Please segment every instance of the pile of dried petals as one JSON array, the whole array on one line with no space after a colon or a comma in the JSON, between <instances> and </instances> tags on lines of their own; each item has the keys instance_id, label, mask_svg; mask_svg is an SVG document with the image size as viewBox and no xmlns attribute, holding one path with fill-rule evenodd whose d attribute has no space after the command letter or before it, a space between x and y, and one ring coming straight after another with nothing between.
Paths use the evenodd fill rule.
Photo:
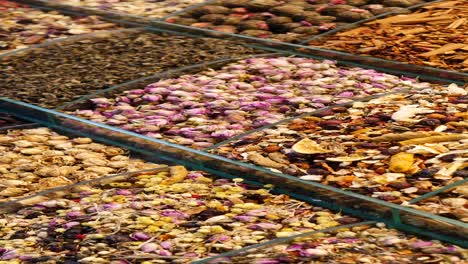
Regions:
<instances>
[{"instance_id":1,"label":"pile of dried petals","mask_svg":"<svg viewBox=\"0 0 468 264\"><path fill-rule=\"evenodd\" d=\"M283 237L345 224L361 222L356 218L347 216L291 199L287 195L270 195L269 190L244 184L241 179L228 180L212 178L204 172L188 171L182 166L173 166L153 172L147 172L119 178L115 180L101 180L95 184L76 186L68 191L49 197L37 196L19 203L16 212L2 214L0 221L0 259L6 261L23 260L33 262L67 263L71 262L88 263L126 263L136 261L149 261L143 263L186 263L196 259L267 241L273 238Z\"/></svg>"},{"instance_id":2,"label":"pile of dried petals","mask_svg":"<svg viewBox=\"0 0 468 264\"><path fill-rule=\"evenodd\" d=\"M228 33L237 33L254 37L267 38L288 42L296 42L304 40L308 37L319 34L344 25L373 17L375 15L391 12L398 13L405 13L409 12L405 7L423 3L425 0L383 0L379 1L361 0L287 0L283 1L273 0L222 0L193 9L179 16L167 18L168 22L216 30Z\"/></svg>"},{"instance_id":3,"label":"pile of dried petals","mask_svg":"<svg viewBox=\"0 0 468 264\"><path fill-rule=\"evenodd\" d=\"M353 53L372 56L414 64L468 72L468 1L464 0L444 1L424 7L422 11L418 11L408 15L400 15L371 22L362 27L310 42L308 44L319 47L347 51Z\"/></svg>"},{"instance_id":4,"label":"pile of dried petals","mask_svg":"<svg viewBox=\"0 0 468 264\"><path fill-rule=\"evenodd\" d=\"M18 198L43 190L101 177L110 174L121 172L142 170L160 167L160 165L145 162L141 160L129 158L125 150L118 148L95 143L90 138L70 138L58 134L46 128L36 128L32 129L25 129L11 130L4 134L0 134L0 202Z\"/></svg>"},{"instance_id":5,"label":"pile of dried petals","mask_svg":"<svg viewBox=\"0 0 468 264\"><path fill-rule=\"evenodd\" d=\"M127 91L115 98L96 98L91 100L96 107L91 110L76 110L75 115L149 136L200 149L242 133L248 130L278 121L286 117L312 111L334 103L345 103L354 99L394 90L431 87L431 84L419 82L413 79L399 77L361 68L339 68L334 61L318 61L306 58L279 57L275 58L251 58L232 63L219 70L208 70L196 75L184 75L177 78L167 79L148 85L146 88Z\"/></svg>"},{"instance_id":6,"label":"pile of dried petals","mask_svg":"<svg viewBox=\"0 0 468 264\"><path fill-rule=\"evenodd\" d=\"M398 93L385 96L365 102L355 102L352 107L332 107L316 114L280 124L274 128L255 133L242 139L216 149L212 152L231 158L249 162L308 180L314 181L367 195L390 202L406 204L414 198L465 178L467 174L468 140L467 90L453 84L446 88L434 88L408 93ZM468 209L462 206L456 210L450 210L442 215L461 219L468 219Z\"/></svg>"},{"instance_id":7,"label":"pile of dried petals","mask_svg":"<svg viewBox=\"0 0 468 264\"><path fill-rule=\"evenodd\" d=\"M268 264L315 263L447 263L461 263L468 258L468 250L452 245L444 244L438 241L422 240L414 236L405 234L396 230L387 228L381 223L374 225L363 225L345 229L340 229L339 232L319 233L314 235L301 237L299 241L279 244L258 249L249 250L231 258L217 258L209 263Z\"/></svg>"},{"instance_id":8,"label":"pile of dried petals","mask_svg":"<svg viewBox=\"0 0 468 264\"><path fill-rule=\"evenodd\" d=\"M62 5L64 4L73 6L90 8L100 10L119 13L151 18L162 18L192 5L201 3L205 0L117 0L119 1L113 0L48 0L53 5L54 1Z\"/></svg>"},{"instance_id":9,"label":"pile of dried petals","mask_svg":"<svg viewBox=\"0 0 468 264\"><path fill-rule=\"evenodd\" d=\"M44 12L40 10L33 9L26 6L5 0L0 0L0 53L11 50L23 48L34 44L38 44L47 40L74 35L89 33L96 31L117 28L115 24L105 22L94 16L74 18L60 14L56 11Z\"/></svg>"}]
</instances>

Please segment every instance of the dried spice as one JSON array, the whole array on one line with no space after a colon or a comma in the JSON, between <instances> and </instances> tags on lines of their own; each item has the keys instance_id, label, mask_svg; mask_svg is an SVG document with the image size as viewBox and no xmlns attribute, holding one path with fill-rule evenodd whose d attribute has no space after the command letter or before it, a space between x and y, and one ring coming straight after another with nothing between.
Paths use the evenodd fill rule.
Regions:
<instances>
[{"instance_id":1,"label":"dried spice","mask_svg":"<svg viewBox=\"0 0 468 264\"><path fill-rule=\"evenodd\" d=\"M100 20L97 16L79 17L74 18L69 16L63 15L56 11L52 11L46 12L5 0L0 0L0 54L7 51L24 48L32 45L41 43L50 39L60 38L103 30L118 28L115 24L110 23Z\"/></svg>"},{"instance_id":2,"label":"dried spice","mask_svg":"<svg viewBox=\"0 0 468 264\"><path fill-rule=\"evenodd\" d=\"M215 179L206 173L198 171L188 171L179 165L160 172L147 172L114 179L105 179L93 184L77 186L66 191L52 194L48 197L41 196L22 201L16 206L18 210L3 213L0 219L0 259L5 261L26 260L32 262L65 263L69 262L90 263L147 263L188 263L194 260L250 245L268 241L272 238L288 236L305 232L337 226L345 218L359 223L359 219L348 216L292 199L285 195L273 195L266 189L242 183L242 179ZM161 184L175 178L179 179L171 184ZM182 170L185 178L179 178Z\"/></svg>"},{"instance_id":3,"label":"dried spice","mask_svg":"<svg viewBox=\"0 0 468 264\"><path fill-rule=\"evenodd\" d=\"M103 32L80 40L55 43L43 48L34 49L0 59L0 95L45 107L53 108L69 102L89 93L128 81L158 73L170 69L226 57L254 53L252 49L228 41L203 38L197 39L179 36L145 33L137 30Z\"/></svg>"},{"instance_id":4,"label":"dried spice","mask_svg":"<svg viewBox=\"0 0 468 264\"><path fill-rule=\"evenodd\" d=\"M389 12L402 13L410 12L404 7L424 3L424 0L407 0L399 1L387 0L379 1L361 0L357 1L349 0L320 0L316 1L296 0L279 1L275 0L221 0L191 10L178 16L171 17L166 20L168 22L221 31L228 33L234 33L261 38L267 38L287 42L298 42L307 38L351 23L370 18L376 15Z\"/></svg>"},{"instance_id":5,"label":"dried spice","mask_svg":"<svg viewBox=\"0 0 468 264\"><path fill-rule=\"evenodd\" d=\"M466 90L455 89L452 84L450 87L440 87L383 96L366 102L355 102L352 107L336 107L313 116L309 116L280 124L270 129L254 133L234 142L219 147L211 152L230 158L249 162L304 179L367 195L390 202L407 205L415 198L465 178L468 155L468 127L458 125L467 121L466 108ZM426 110L415 111L411 118L406 118L402 121L396 113L409 107ZM431 211L429 206L425 206L424 199L417 207L438 214L438 210ZM264 158L275 159L276 167L265 165ZM462 218L460 213L451 215L466 222L466 214ZM265 149L272 149L272 145L277 146L275 153ZM439 207L451 211L442 202Z\"/></svg>"},{"instance_id":6,"label":"dried spice","mask_svg":"<svg viewBox=\"0 0 468 264\"><path fill-rule=\"evenodd\" d=\"M141 160L129 158L125 150L96 143L88 138L76 138L72 139L58 134L46 128L10 130L6 133L0 133L0 202L18 198L43 190L67 185L78 182L97 178L111 174L122 172L148 169L160 167L160 165L145 162Z\"/></svg>"},{"instance_id":7,"label":"dried spice","mask_svg":"<svg viewBox=\"0 0 468 264\"><path fill-rule=\"evenodd\" d=\"M53 5L54 2L58 3L61 5L67 5L79 7L84 7L93 9L132 15L153 18L161 18L188 7L197 4L204 2L204 0L121 0L117 1L113 0L50 0L49 2Z\"/></svg>"},{"instance_id":8,"label":"dried spice","mask_svg":"<svg viewBox=\"0 0 468 264\"><path fill-rule=\"evenodd\" d=\"M76 110L73 114L88 119L157 138L199 149L205 148L254 128L273 123L288 117L336 103L346 103L354 99L394 90L430 87L430 83L425 83L410 79L403 80L395 76L359 68L339 68L334 61L318 61L306 58L282 57L272 58L249 58L226 65L219 70L210 69L194 75L183 75L177 78L165 79L142 88L124 92L113 98L95 98L91 100L94 105L94 109ZM267 159L263 161L272 164Z\"/></svg>"},{"instance_id":9,"label":"dried spice","mask_svg":"<svg viewBox=\"0 0 468 264\"><path fill-rule=\"evenodd\" d=\"M211 263L237 263L241 264L256 263L262 264L317 263L430 263L463 263L468 256L468 250L456 246L435 241L426 240L388 228L382 222L375 225L365 225L341 229L337 231L322 233L300 237L297 241L249 250L232 257L214 259Z\"/></svg>"},{"instance_id":10,"label":"dried spice","mask_svg":"<svg viewBox=\"0 0 468 264\"><path fill-rule=\"evenodd\" d=\"M424 66L428 66L464 72L468 72L468 1L464 0L445 1L425 6L421 10L405 15L399 15L367 23L361 27L309 42L310 45L325 48L345 51L357 54L371 56Z\"/></svg>"}]
</instances>

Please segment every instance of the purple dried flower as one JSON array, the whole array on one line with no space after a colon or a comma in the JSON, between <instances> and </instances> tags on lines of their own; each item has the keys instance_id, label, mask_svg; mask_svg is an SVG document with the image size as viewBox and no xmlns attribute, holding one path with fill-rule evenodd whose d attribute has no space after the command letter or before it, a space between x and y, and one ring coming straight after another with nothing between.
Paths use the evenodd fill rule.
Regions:
<instances>
[{"instance_id":1,"label":"purple dried flower","mask_svg":"<svg viewBox=\"0 0 468 264\"><path fill-rule=\"evenodd\" d=\"M150 236L145 233L141 232L136 232L132 234L131 233L130 238L132 238L134 240L138 241L142 241L150 239Z\"/></svg>"},{"instance_id":2,"label":"purple dried flower","mask_svg":"<svg viewBox=\"0 0 468 264\"><path fill-rule=\"evenodd\" d=\"M158 95L145 95L141 97L143 98L141 99L151 102L156 102L161 100L162 98L162 96Z\"/></svg>"},{"instance_id":3,"label":"purple dried flower","mask_svg":"<svg viewBox=\"0 0 468 264\"><path fill-rule=\"evenodd\" d=\"M117 203L110 203L108 204L103 204L102 207L103 210L108 210L112 211L113 210L117 210L122 208L122 205Z\"/></svg>"},{"instance_id":4,"label":"purple dried flower","mask_svg":"<svg viewBox=\"0 0 468 264\"><path fill-rule=\"evenodd\" d=\"M163 210L165 211L161 212L161 216L165 216L178 219L183 219L188 217L188 215L180 211L174 210Z\"/></svg>"},{"instance_id":5,"label":"purple dried flower","mask_svg":"<svg viewBox=\"0 0 468 264\"><path fill-rule=\"evenodd\" d=\"M134 209L142 209L144 208L144 204L140 202L132 202L130 205L131 208Z\"/></svg>"},{"instance_id":6,"label":"purple dried flower","mask_svg":"<svg viewBox=\"0 0 468 264\"><path fill-rule=\"evenodd\" d=\"M172 253L170 251L163 249L159 250L157 250L156 253L162 256L172 256Z\"/></svg>"},{"instance_id":7,"label":"purple dried flower","mask_svg":"<svg viewBox=\"0 0 468 264\"><path fill-rule=\"evenodd\" d=\"M74 219L78 218L78 217L83 215L83 213L79 211L73 211L66 213L66 218L69 219Z\"/></svg>"},{"instance_id":8,"label":"purple dried flower","mask_svg":"<svg viewBox=\"0 0 468 264\"><path fill-rule=\"evenodd\" d=\"M141 89L136 89L128 91L128 94L138 95L142 95L145 94L145 90Z\"/></svg>"},{"instance_id":9,"label":"purple dried flower","mask_svg":"<svg viewBox=\"0 0 468 264\"><path fill-rule=\"evenodd\" d=\"M288 246L286 250L287 251L297 251L302 250L303 247L301 245L297 244L293 244L293 245Z\"/></svg>"},{"instance_id":10,"label":"purple dried flower","mask_svg":"<svg viewBox=\"0 0 468 264\"><path fill-rule=\"evenodd\" d=\"M130 190L124 189L120 189L116 191L116 194L121 195L132 195L132 192Z\"/></svg>"},{"instance_id":11,"label":"purple dried flower","mask_svg":"<svg viewBox=\"0 0 468 264\"><path fill-rule=\"evenodd\" d=\"M144 243L140 248L140 250L147 253L151 252L155 252L158 248L157 244L153 243Z\"/></svg>"},{"instance_id":12,"label":"purple dried flower","mask_svg":"<svg viewBox=\"0 0 468 264\"><path fill-rule=\"evenodd\" d=\"M419 240L419 241L411 243L410 246L410 247L415 248L421 248L428 247L433 245L433 242L429 241L425 241Z\"/></svg>"},{"instance_id":13,"label":"purple dried flower","mask_svg":"<svg viewBox=\"0 0 468 264\"><path fill-rule=\"evenodd\" d=\"M67 223L66 223L62 226L67 229L68 229L74 226L79 225L80 225L80 222L72 221Z\"/></svg>"},{"instance_id":14,"label":"purple dried flower","mask_svg":"<svg viewBox=\"0 0 468 264\"><path fill-rule=\"evenodd\" d=\"M256 210L251 210L246 212L245 214L249 216L264 216L268 214L266 210L264 209L254 209Z\"/></svg>"},{"instance_id":15,"label":"purple dried flower","mask_svg":"<svg viewBox=\"0 0 468 264\"><path fill-rule=\"evenodd\" d=\"M204 108L195 108L193 109L188 109L184 111L185 114L192 115L192 116L205 115L209 113L209 110L208 110Z\"/></svg>"},{"instance_id":16,"label":"purple dried flower","mask_svg":"<svg viewBox=\"0 0 468 264\"><path fill-rule=\"evenodd\" d=\"M171 122L175 122L184 121L187 119L184 115L180 114L175 114L173 115L168 117Z\"/></svg>"},{"instance_id":17,"label":"purple dried flower","mask_svg":"<svg viewBox=\"0 0 468 264\"><path fill-rule=\"evenodd\" d=\"M95 99L91 99L89 100L95 104L106 105L110 104L112 103L108 100L110 99L104 98L93 98Z\"/></svg>"},{"instance_id":18,"label":"purple dried flower","mask_svg":"<svg viewBox=\"0 0 468 264\"><path fill-rule=\"evenodd\" d=\"M340 93L337 95L336 96L336 97L349 98L353 96L354 94L354 93L349 91L345 91L345 92Z\"/></svg>"},{"instance_id":19,"label":"purple dried flower","mask_svg":"<svg viewBox=\"0 0 468 264\"><path fill-rule=\"evenodd\" d=\"M221 131L217 131L210 134L213 138L223 139L227 139L232 137L236 135L237 134L235 130L219 130Z\"/></svg>"},{"instance_id":20,"label":"purple dried flower","mask_svg":"<svg viewBox=\"0 0 468 264\"><path fill-rule=\"evenodd\" d=\"M259 223L257 224L251 225L247 228L254 230L267 230L278 229L282 227L280 224L266 223Z\"/></svg>"},{"instance_id":21,"label":"purple dried flower","mask_svg":"<svg viewBox=\"0 0 468 264\"><path fill-rule=\"evenodd\" d=\"M168 249L172 247L172 243L169 241L164 241L160 243L160 246L164 249Z\"/></svg>"},{"instance_id":22,"label":"purple dried flower","mask_svg":"<svg viewBox=\"0 0 468 264\"><path fill-rule=\"evenodd\" d=\"M253 222L251 221L255 220L255 217L251 216L243 215L240 215L236 216L233 218L242 222Z\"/></svg>"}]
</instances>

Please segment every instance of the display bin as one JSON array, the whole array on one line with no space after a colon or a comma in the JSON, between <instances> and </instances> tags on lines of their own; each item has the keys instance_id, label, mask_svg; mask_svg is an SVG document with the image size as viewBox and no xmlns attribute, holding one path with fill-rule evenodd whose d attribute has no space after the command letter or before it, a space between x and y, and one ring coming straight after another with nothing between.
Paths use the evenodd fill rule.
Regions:
<instances>
[{"instance_id":1,"label":"display bin","mask_svg":"<svg viewBox=\"0 0 468 264\"><path fill-rule=\"evenodd\" d=\"M437 241L428 241L427 238L409 235L387 227L382 223L369 221L359 223L340 226L276 239L263 243L247 247L208 258L191 262L195 264L212 263L300 263L304 261L312 263L321 263L329 261L348 263L354 263L358 261L390 261L395 260L400 262L405 261L433 261L462 262L467 256L467 250L449 245L443 245Z\"/></svg>"},{"instance_id":2,"label":"display bin","mask_svg":"<svg viewBox=\"0 0 468 264\"><path fill-rule=\"evenodd\" d=\"M97 1L93 3L83 1L75 1L71 0L67 1L51 0L17 0L17 2L51 9L61 9L73 12L85 13L91 15L97 15L107 17L113 19L125 20L132 23L144 24L154 20L160 20L182 11L189 10L213 1L198 0L192 1L154 1L152 2L142 1L138 3L124 2L104 3Z\"/></svg>"},{"instance_id":3,"label":"display bin","mask_svg":"<svg viewBox=\"0 0 468 264\"><path fill-rule=\"evenodd\" d=\"M0 204L10 204L41 192L47 192L54 188L61 187L102 177L111 174L157 168L162 166L143 161L135 154L123 149L97 143L88 138L81 138L72 135L68 138L65 134L57 133L36 123L21 122L17 120L16 124L11 124L4 126L0 126L2 172L1 177L2 182L0 188Z\"/></svg>"},{"instance_id":4,"label":"display bin","mask_svg":"<svg viewBox=\"0 0 468 264\"><path fill-rule=\"evenodd\" d=\"M466 90L452 85L453 90L442 88L430 89L385 95L365 102L356 102L351 106L332 107L287 120L249 132L216 145L208 152L229 158L265 167L271 170L291 175L303 179L328 185L406 206L425 204L425 199L465 182L466 169L463 164L466 153L465 146L468 134L465 128L457 126L464 122L464 104L455 98L463 98ZM466 221L466 211L462 208L454 214L442 210L441 205L436 214L447 215L455 219ZM430 206L425 206L426 211L430 211ZM448 205L451 200L445 200ZM428 121L435 122L428 125Z\"/></svg>"},{"instance_id":5,"label":"display bin","mask_svg":"<svg viewBox=\"0 0 468 264\"><path fill-rule=\"evenodd\" d=\"M1 99L0 112L14 114L31 122L35 122L62 132L66 132L95 139L103 143L110 144L165 161L180 164L194 170L202 170L224 178L243 178L247 181L259 182L263 184L271 184L277 187L273 190L286 193L295 198L326 208L341 210L345 213L357 215L366 219L384 219L398 228L411 228L434 238L466 246L466 237L467 225L462 222L391 203L318 183L303 180L299 178L276 172L257 166L240 162L158 140L104 125L88 121L51 110L44 109L39 107L7 99Z\"/></svg>"},{"instance_id":6,"label":"display bin","mask_svg":"<svg viewBox=\"0 0 468 264\"><path fill-rule=\"evenodd\" d=\"M374 18L367 21L353 23L347 27L334 30L311 38L300 43L321 48L343 51L364 56L369 56L397 61L411 65L425 66L463 73L467 73L464 60L466 53L463 48L465 27L463 11L466 7L466 1L436 1L424 5L417 9L411 9L412 13L392 16L385 18Z\"/></svg>"},{"instance_id":7,"label":"display bin","mask_svg":"<svg viewBox=\"0 0 468 264\"><path fill-rule=\"evenodd\" d=\"M217 39L195 38L184 36L176 36L162 32L154 32L150 33L141 28L106 31L51 41L46 43L0 55L0 93L4 96L49 108L54 108L96 91L136 79L150 76L171 69L223 58L231 56L260 53L260 51L246 47L241 44Z\"/></svg>"},{"instance_id":8,"label":"display bin","mask_svg":"<svg viewBox=\"0 0 468 264\"><path fill-rule=\"evenodd\" d=\"M49 12L11 1L5 0L0 3L0 9L2 9L2 16L0 19L0 23L5 26L2 30L2 37L0 43L0 56L8 52L45 42L68 37L73 37L81 34L121 28L116 24L107 22L96 16L88 16L81 14L66 14L59 12Z\"/></svg>"},{"instance_id":9,"label":"display bin","mask_svg":"<svg viewBox=\"0 0 468 264\"><path fill-rule=\"evenodd\" d=\"M270 194L271 188L255 182L246 182L239 179L228 180L200 171L190 171L182 166L161 161L157 156L132 153L132 157L137 156L158 163L157 168L121 173L78 182L68 185L39 190L30 195L0 203L1 221L2 226L0 244L2 248L0 259L10 261L62 262L71 261L90 263L101 261L120 261L139 262L144 260L179 263L187 263L193 260L264 242L275 235L319 230L326 226L335 226L343 222L360 222L359 218L349 216L338 211L332 211L292 199L283 194ZM27 140L32 140L33 130L26 129ZM109 151L112 147L108 146L102 151ZM298 226L296 221L305 222Z\"/></svg>"},{"instance_id":10,"label":"display bin","mask_svg":"<svg viewBox=\"0 0 468 264\"><path fill-rule=\"evenodd\" d=\"M369 5L358 3L359 7L353 8L352 3L335 4L331 1L327 3L312 3L308 1L285 1L281 3L275 2L241 1L220 0L216 1L209 1L204 5L179 12L162 19L168 22L188 26L215 30L234 35L249 36L258 39L272 39L283 42L298 43L313 36L322 34L330 30L348 27L359 21L367 21L376 17L383 17L399 13L407 13L409 8L416 9L432 1L427 1L423 4L419 3L413 6L400 3L380 1L382 9L376 10L374 5Z\"/></svg>"},{"instance_id":11,"label":"display bin","mask_svg":"<svg viewBox=\"0 0 468 264\"><path fill-rule=\"evenodd\" d=\"M197 149L203 149L251 130L311 111L338 104L346 104L356 100L367 100L385 93L399 90L424 88L439 85L419 81L414 79L379 73L372 69L355 68L347 67L329 60L319 61L305 57L285 57L279 54L265 54L247 57L219 60L170 71L152 76L134 80L84 97L61 107L62 111L81 117Z\"/></svg>"},{"instance_id":12,"label":"display bin","mask_svg":"<svg viewBox=\"0 0 468 264\"><path fill-rule=\"evenodd\" d=\"M411 65L389 60L375 58L367 56L360 56L348 53L283 42L270 39L265 39L236 34L231 34L209 29L205 29L188 26L157 20L146 21L140 17L119 14L101 11L92 10L91 14L99 13L99 15L108 20L120 23L128 23L132 25L149 26L148 30L153 31L166 31L178 34L184 34L194 36L200 36L222 38L228 40L241 40L248 43L251 43L254 47L273 52L279 52L285 54L291 54L308 55L320 59L330 59L339 60L343 63L361 67L370 66L379 70L399 75L415 76L420 76L428 80L435 81L456 82L460 84L465 83L468 79L468 74L429 67ZM35 4L42 8L58 9L64 12L74 10L77 12L85 13L90 12L84 8L71 7L52 3L48 1L30 0L19 0L27 4Z\"/></svg>"}]
</instances>

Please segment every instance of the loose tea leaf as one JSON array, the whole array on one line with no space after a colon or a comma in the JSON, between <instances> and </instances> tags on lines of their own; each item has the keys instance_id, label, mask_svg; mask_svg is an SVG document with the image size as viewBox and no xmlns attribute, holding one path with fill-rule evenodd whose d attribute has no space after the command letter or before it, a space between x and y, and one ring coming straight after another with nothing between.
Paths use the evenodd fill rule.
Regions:
<instances>
[{"instance_id":1,"label":"loose tea leaf","mask_svg":"<svg viewBox=\"0 0 468 264\"><path fill-rule=\"evenodd\" d=\"M402 13L408 13L407 7L426 2L422 0L408 0L400 1L384 0L380 1L360 0L320 0L316 1L296 0L277 1L273 0L221 0L189 11L178 16L167 18L168 22L216 30L228 33L234 33L289 42L298 42L307 38L347 24L370 18L376 15L389 12Z\"/></svg>"},{"instance_id":2,"label":"loose tea leaf","mask_svg":"<svg viewBox=\"0 0 468 264\"><path fill-rule=\"evenodd\" d=\"M52 11L46 12L5 0L0 0L0 54L7 51L17 49L24 48L30 45L38 44L50 39L59 38L109 29L118 28L115 24L109 23L101 20L97 17L93 16L85 17L78 17L74 18L69 16L63 15L56 11Z\"/></svg>"},{"instance_id":3,"label":"loose tea leaf","mask_svg":"<svg viewBox=\"0 0 468 264\"><path fill-rule=\"evenodd\" d=\"M226 57L256 53L251 49L228 41L204 38L199 39L177 36L145 33L138 30L127 30L114 32L102 32L94 36L74 41L66 41L27 51L0 59L0 95L50 108L56 107L97 90L104 89L117 84L158 73L170 69Z\"/></svg>"},{"instance_id":4,"label":"loose tea leaf","mask_svg":"<svg viewBox=\"0 0 468 264\"><path fill-rule=\"evenodd\" d=\"M309 42L310 45L324 48L340 50L363 55L367 55L419 65L468 72L468 1L463 0L447 1L425 6L420 10L411 14L395 16L370 22L361 27ZM377 45L376 41L381 44Z\"/></svg>"}]
</instances>

